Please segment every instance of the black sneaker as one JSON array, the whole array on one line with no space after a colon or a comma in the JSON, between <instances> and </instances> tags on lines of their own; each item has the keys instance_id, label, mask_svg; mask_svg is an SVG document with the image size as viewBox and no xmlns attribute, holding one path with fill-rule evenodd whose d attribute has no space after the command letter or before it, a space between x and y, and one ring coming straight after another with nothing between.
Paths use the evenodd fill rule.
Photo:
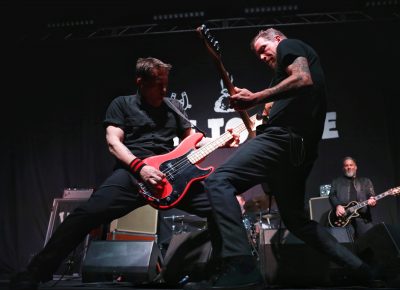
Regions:
<instances>
[{"instance_id":1,"label":"black sneaker","mask_svg":"<svg viewBox=\"0 0 400 290\"><path fill-rule=\"evenodd\" d=\"M350 274L350 278L354 284L361 286L363 286L375 288L383 288L386 286L386 282L384 281L383 268L379 265L375 265L371 266L365 263L364 263L357 269L353 270Z\"/></svg>"},{"instance_id":2,"label":"black sneaker","mask_svg":"<svg viewBox=\"0 0 400 290\"><path fill-rule=\"evenodd\" d=\"M9 285L9 290L33 290L37 289L40 282L40 279L33 274L32 272L26 271L24 272L20 272L11 277Z\"/></svg>"},{"instance_id":3,"label":"black sneaker","mask_svg":"<svg viewBox=\"0 0 400 290\"><path fill-rule=\"evenodd\" d=\"M209 281L204 281L186 284L184 288L186 290L209 290L213 289L218 290L259 290L263 289L263 280L259 270L254 261L252 256L243 256L239 257L233 257L225 260L222 272Z\"/></svg>"}]
</instances>

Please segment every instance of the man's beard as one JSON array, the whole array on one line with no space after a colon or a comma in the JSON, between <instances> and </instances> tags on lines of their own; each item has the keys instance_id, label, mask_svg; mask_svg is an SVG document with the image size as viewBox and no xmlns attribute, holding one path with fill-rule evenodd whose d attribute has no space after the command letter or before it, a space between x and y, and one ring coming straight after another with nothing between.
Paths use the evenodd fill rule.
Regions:
<instances>
[{"instance_id":1,"label":"man's beard","mask_svg":"<svg viewBox=\"0 0 400 290\"><path fill-rule=\"evenodd\" d=\"M345 176L350 178L355 177L356 172L355 170L351 170L349 171L344 171Z\"/></svg>"}]
</instances>

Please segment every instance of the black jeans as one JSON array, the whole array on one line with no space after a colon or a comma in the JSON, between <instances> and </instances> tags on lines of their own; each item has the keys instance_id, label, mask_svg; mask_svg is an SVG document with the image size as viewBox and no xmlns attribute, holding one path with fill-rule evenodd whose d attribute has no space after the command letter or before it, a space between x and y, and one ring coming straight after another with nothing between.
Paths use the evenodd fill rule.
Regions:
<instances>
[{"instance_id":1,"label":"black jeans","mask_svg":"<svg viewBox=\"0 0 400 290\"><path fill-rule=\"evenodd\" d=\"M270 127L243 145L205 181L206 189L213 208L215 223L222 241L220 251L222 258L247 255L251 255L250 249L245 229L241 219L241 211L235 196L258 184L265 182L269 185L276 199L283 222L292 233L314 248L327 255L335 262L356 269L362 264L361 260L345 247L338 243L336 239L323 227L317 223L310 220L304 209L305 183L310 172L316 155L314 150L308 149L300 136L285 128Z\"/></svg>"},{"instance_id":2,"label":"black jeans","mask_svg":"<svg viewBox=\"0 0 400 290\"><path fill-rule=\"evenodd\" d=\"M73 249L78 246L89 232L93 229L125 215L133 210L146 204L145 200L138 192L135 178L126 169L116 169L92 195L88 201L74 210L57 228L44 248L36 255L28 266L29 270L33 271L39 276L42 281L49 280L60 264ZM210 205L202 183L195 183L177 207L202 217L209 217L211 213Z\"/></svg>"}]
</instances>

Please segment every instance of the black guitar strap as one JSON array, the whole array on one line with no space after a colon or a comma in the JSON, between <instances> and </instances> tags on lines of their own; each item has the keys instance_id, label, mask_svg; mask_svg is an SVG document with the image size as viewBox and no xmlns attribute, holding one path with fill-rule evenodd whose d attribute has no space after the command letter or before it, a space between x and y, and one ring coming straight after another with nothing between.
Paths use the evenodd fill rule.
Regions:
<instances>
[{"instance_id":1,"label":"black guitar strap","mask_svg":"<svg viewBox=\"0 0 400 290\"><path fill-rule=\"evenodd\" d=\"M203 134L204 137L206 137L206 133L202 130L199 128L194 124L180 111L175 107L169 99L170 98L164 98L164 101L169 108L171 109L181 117L190 123L192 127L193 127L199 131L199 132Z\"/></svg>"}]
</instances>

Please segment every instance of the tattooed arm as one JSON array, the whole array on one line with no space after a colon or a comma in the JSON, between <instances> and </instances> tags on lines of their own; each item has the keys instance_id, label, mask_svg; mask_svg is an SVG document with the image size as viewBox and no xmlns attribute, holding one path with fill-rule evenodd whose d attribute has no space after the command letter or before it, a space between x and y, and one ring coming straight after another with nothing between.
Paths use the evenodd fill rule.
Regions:
<instances>
[{"instance_id":1,"label":"tattooed arm","mask_svg":"<svg viewBox=\"0 0 400 290\"><path fill-rule=\"evenodd\" d=\"M307 59L304 57L297 57L286 69L287 75L289 76L274 86L255 93L253 93L246 89L235 88L237 93L230 97L230 101L235 110L246 110L258 104L275 101L283 97L281 93L288 92L292 90L313 85L313 83L310 72Z\"/></svg>"},{"instance_id":2,"label":"tattooed arm","mask_svg":"<svg viewBox=\"0 0 400 290\"><path fill-rule=\"evenodd\" d=\"M300 88L305 86L309 86L313 84L309 68L307 59L304 57L297 57L292 64L289 65L286 70L288 77L273 87L267 89L263 91L259 92L262 98L263 93L268 96L271 96L294 89Z\"/></svg>"}]
</instances>

